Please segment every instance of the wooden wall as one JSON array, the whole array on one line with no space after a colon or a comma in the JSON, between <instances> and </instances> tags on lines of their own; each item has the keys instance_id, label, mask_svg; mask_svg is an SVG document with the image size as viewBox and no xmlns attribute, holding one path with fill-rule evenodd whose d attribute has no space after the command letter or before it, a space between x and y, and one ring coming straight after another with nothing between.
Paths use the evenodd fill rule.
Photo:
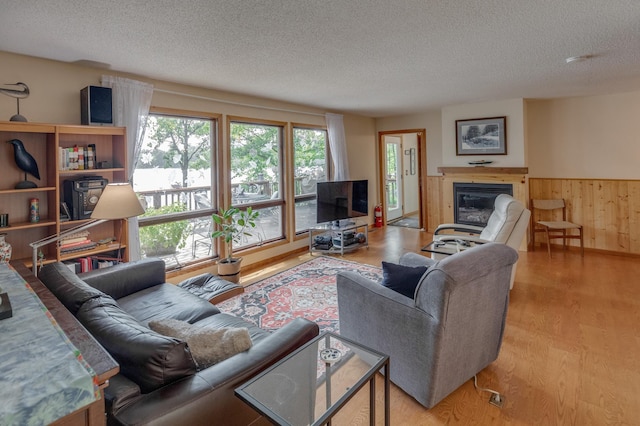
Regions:
<instances>
[{"instance_id":1,"label":"wooden wall","mask_svg":"<svg viewBox=\"0 0 640 426\"><path fill-rule=\"evenodd\" d=\"M640 180L574 179L563 179L529 178L529 198L564 198L568 206L568 219L584 226L584 240L585 248L625 254L640 255ZM445 213L448 207L444 205L443 186L443 176L427 176L428 207L427 216L427 231L432 232L438 224L445 223ZM571 241L571 245L578 246L578 241ZM540 234L537 238L543 238Z\"/></svg>"},{"instance_id":2,"label":"wooden wall","mask_svg":"<svg viewBox=\"0 0 640 426\"><path fill-rule=\"evenodd\" d=\"M569 179L553 179L529 178L530 198L565 198L568 207L567 214L569 220L583 225L584 231L584 242L585 248L609 251L627 254L640 254L640 180ZM572 241L572 245L578 245L578 241Z\"/></svg>"},{"instance_id":3,"label":"wooden wall","mask_svg":"<svg viewBox=\"0 0 640 426\"><path fill-rule=\"evenodd\" d=\"M427 194L427 199L426 228L427 232L433 233L439 224L446 223L444 219L443 183L442 177L436 176L427 176L426 182Z\"/></svg>"}]
</instances>

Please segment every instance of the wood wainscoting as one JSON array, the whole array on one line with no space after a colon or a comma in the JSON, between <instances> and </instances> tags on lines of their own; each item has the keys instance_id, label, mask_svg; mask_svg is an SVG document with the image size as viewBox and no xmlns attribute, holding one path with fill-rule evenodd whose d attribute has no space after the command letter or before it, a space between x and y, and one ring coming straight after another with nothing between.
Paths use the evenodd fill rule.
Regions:
<instances>
[{"instance_id":1,"label":"wood wainscoting","mask_svg":"<svg viewBox=\"0 0 640 426\"><path fill-rule=\"evenodd\" d=\"M584 244L586 249L602 251L619 254L640 255L640 180L577 179L543 178L528 178L528 199L563 198L567 201L569 220L582 224L584 228ZM450 220L450 202L443 189L450 183L442 176L427 176L428 212L428 232L433 232L437 226ZM571 240L571 246L578 247L579 243Z\"/></svg>"},{"instance_id":2,"label":"wood wainscoting","mask_svg":"<svg viewBox=\"0 0 640 426\"><path fill-rule=\"evenodd\" d=\"M640 180L578 179L563 179L529 178L529 191L531 199L562 198L566 199L568 220L583 225L585 249L592 249L623 254L640 255ZM571 240L571 246L578 246L579 242Z\"/></svg>"}]
</instances>

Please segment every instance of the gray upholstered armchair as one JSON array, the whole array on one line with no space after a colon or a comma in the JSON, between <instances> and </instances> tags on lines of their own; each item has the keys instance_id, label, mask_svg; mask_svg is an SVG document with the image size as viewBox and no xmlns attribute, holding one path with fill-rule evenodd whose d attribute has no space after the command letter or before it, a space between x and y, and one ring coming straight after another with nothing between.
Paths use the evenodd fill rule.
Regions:
<instances>
[{"instance_id":1,"label":"gray upholstered armchair","mask_svg":"<svg viewBox=\"0 0 640 426\"><path fill-rule=\"evenodd\" d=\"M436 261L414 253L402 255L400 263L408 266L431 265L420 279L412 299L354 272L340 272L337 277L340 335L390 355L390 380L429 409L496 359L500 351L509 299L509 286L512 267L519 256L514 249L504 244L488 243Z\"/></svg>"}]
</instances>

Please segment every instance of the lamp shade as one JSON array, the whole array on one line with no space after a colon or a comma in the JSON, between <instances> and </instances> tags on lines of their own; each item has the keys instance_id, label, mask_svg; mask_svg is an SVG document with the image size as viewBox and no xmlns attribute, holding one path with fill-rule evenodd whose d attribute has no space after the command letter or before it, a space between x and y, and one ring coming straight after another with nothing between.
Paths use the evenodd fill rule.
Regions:
<instances>
[{"instance_id":1,"label":"lamp shade","mask_svg":"<svg viewBox=\"0 0 640 426\"><path fill-rule=\"evenodd\" d=\"M98 219L109 220L122 219L134 217L143 214L145 211L140 202L132 187L129 183L111 183L105 187L91 215L91 219Z\"/></svg>"}]
</instances>

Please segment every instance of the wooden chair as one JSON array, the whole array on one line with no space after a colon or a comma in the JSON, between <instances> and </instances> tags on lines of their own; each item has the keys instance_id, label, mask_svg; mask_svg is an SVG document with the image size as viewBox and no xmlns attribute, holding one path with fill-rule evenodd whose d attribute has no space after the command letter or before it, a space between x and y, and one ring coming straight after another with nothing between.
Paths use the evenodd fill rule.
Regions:
<instances>
[{"instance_id":1,"label":"wooden chair","mask_svg":"<svg viewBox=\"0 0 640 426\"><path fill-rule=\"evenodd\" d=\"M547 237L547 246L549 257L551 257L551 239L563 238L563 249L566 249L566 239L580 239L581 256L584 256L583 229L582 225L567 221L566 206L564 199L548 199L544 200L538 199L530 199L530 207L532 212L531 219L531 239L533 248L535 251L535 235L539 232L545 232ZM562 209L562 220L558 221L555 219L553 211ZM539 220L542 213L539 211L545 211L549 212L542 217L549 220ZM566 232L576 230L578 234Z\"/></svg>"}]
</instances>

